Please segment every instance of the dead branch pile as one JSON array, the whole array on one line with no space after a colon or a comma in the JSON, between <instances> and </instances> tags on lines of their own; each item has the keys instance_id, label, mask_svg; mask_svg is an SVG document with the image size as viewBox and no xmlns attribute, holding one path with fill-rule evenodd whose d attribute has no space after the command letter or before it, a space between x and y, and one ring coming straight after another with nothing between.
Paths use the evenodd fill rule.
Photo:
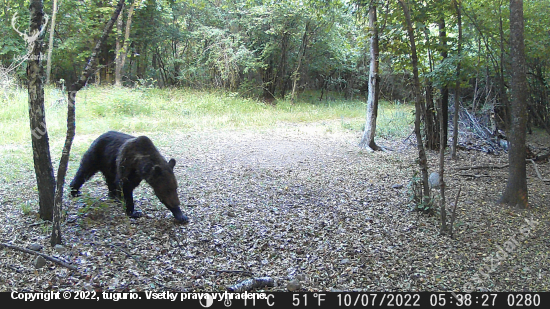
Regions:
<instances>
[{"instance_id":1,"label":"dead branch pile","mask_svg":"<svg viewBox=\"0 0 550 309\"><path fill-rule=\"evenodd\" d=\"M497 155L508 150L508 143L503 132L497 130L493 130L489 115L477 115L465 109L461 109L459 113L459 140L458 147L467 150L474 150ZM452 122L449 123L452 127Z\"/></svg>"}]
</instances>

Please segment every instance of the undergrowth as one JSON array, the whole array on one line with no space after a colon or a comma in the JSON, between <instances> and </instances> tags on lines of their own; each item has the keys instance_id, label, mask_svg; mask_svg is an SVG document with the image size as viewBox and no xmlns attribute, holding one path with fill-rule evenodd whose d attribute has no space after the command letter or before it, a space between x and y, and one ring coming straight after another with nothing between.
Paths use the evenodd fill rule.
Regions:
<instances>
[{"instance_id":1,"label":"undergrowth","mask_svg":"<svg viewBox=\"0 0 550 309\"><path fill-rule=\"evenodd\" d=\"M335 99L325 100L311 99L311 95L305 94L293 103L288 100L280 100L274 105L266 104L258 100L242 97L235 93L216 91L201 91L176 89L99 87L93 86L78 92L76 103L77 134L89 134L96 135L109 130L118 130L128 132L143 132L200 131L215 129L254 128L268 127L280 123L316 122L332 120L339 121L342 128L363 131L366 108L364 100L353 100ZM30 134L28 122L28 101L26 89L21 88L10 90L10 96L0 96L0 145L30 143ZM377 124L377 135L387 138L407 136L412 119L411 106L381 102ZM54 88L47 88L45 92L46 120L49 136L55 140L62 140L66 130L66 101L62 92Z\"/></svg>"},{"instance_id":2,"label":"undergrowth","mask_svg":"<svg viewBox=\"0 0 550 309\"><path fill-rule=\"evenodd\" d=\"M318 123L326 128L327 133L337 130L352 130L360 133L364 128L366 108L364 100L349 100L334 98L320 100L310 92L303 93L294 103L289 100L279 100L274 104L267 104L256 99L244 98L235 93L219 91L203 91L184 89L161 89L149 87L133 88L122 88L106 86L92 86L78 92L76 100L76 140L83 137L87 142L77 142L73 144L72 152L83 153L95 137L108 130L117 130L132 134L155 134L168 135L174 132L191 132L215 130L250 129L268 130L274 126L287 125L298 123ZM28 97L26 89L14 86L4 95L0 95L0 171L9 169L10 173L2 173L0 181L10 182L32 169L32 152L28 113ZM46 87L45 95L46 121L53 162L57 162L63 145L66 132L66 94L56 88ZM385 138L404 137L410 133L412 118L412 106L381 102L377 122L377 135ZM71 156L71 160L78 160L78 157Z\"/></svg>"}]
</instances>

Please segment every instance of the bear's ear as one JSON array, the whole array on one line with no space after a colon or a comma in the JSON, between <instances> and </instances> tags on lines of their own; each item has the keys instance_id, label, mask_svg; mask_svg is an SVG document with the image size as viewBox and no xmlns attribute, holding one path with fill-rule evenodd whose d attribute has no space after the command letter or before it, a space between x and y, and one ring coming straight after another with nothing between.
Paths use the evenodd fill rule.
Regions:
<instances>
[{"instance_id":1,"label":"bear's ear","mask_svg":"<svg viewBox=\"0 0 550 309\"><path fill-rule=\"evenodd\" d=\"M168 164L173 171L173 169L176 163L175 158L174 160L173 158L169 160Z\"/></svg>"}]
</instances>

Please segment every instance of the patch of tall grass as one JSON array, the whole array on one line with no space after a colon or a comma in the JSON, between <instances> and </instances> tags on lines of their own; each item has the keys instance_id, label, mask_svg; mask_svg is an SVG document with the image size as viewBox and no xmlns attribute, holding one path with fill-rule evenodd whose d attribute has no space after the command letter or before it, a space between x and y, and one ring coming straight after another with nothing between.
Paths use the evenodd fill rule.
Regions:
<instances>
[{"instance_id":1,"label":"patch of tall grass","mask_svg":"<svg viewBox=\"0 0 550 309\"><path fill-rule=\"evenodd\" d=\"M174 89L97 87L91 86L79 92L76 101L77 135L97 135L108 130L118 130L128 132L150 132L195 131L219 129L267 127L280 123L307 123L332 120L341 121L345 128L359 131L363 129L366 107L363 100L314 100L310 94L298 98L294 103L288 100L279 100L274 106L254 99L243 98L236 94L219 91L202 91ZM30 133L28 115L28 102L26 89L20 88L12 91L9 97L0 95L0 145L30 143ZM381 102L377 124L377 132L381 137L405 136L410 130L412 119L411 106ZM47 88L45 92L46 119L48 131L51 139L62 144L66 129L66 95L53 88Z\"/></svg>"}]
</instances>

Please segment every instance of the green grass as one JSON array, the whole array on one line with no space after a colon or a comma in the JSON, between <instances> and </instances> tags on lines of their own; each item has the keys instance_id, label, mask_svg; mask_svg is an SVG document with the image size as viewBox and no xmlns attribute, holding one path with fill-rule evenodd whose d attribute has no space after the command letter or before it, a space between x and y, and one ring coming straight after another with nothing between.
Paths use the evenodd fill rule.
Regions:
<instances>
[{"instance_id":1,"label":"green grass","mask_svg":"<svg viewBox=\"0 0 550 309\"><path fill-rule=\"evenodd\" d=\"M317 92L307 92L301 95L295 103L285 100L280 100L273 106L254 99L243 98L236 94L218 91L203 91L172 89L156 89L152 88L138 89L93 86L79 92L76 99L77 137L85 137L87 141L73 144L72 153L83 153L94 137L108 130L117 130L135 134L140 132L149 133L161 133L237 129L268 129L274 126L289 123L317 123L327 125L327 130L341 129L362 131L364 126L366 106L364 101L356 100L331 99L319 101ZM28 113L28 100L26 88L13 88L0 96L0 171L9 169L10 173L2 173L0 180L11 182L32 169L32 154ZM54 88L47 88L45 92L46 120L54 165L58 161L66 132L66 103L58 102L67 95ZM377 135L387 138L407 136L411 132L412 114L412 106L381 102L377 122ZM71 160L78 160L78 157L71 156Z\"/></svg>"},{"instance_id":2,"label":"green grass","mask_svg":"<svg viewBox=\"0 0 550 309\"><path fill-rule=\"evenodd\" d=\"M364 102L359 100L348 101L344 100L319 101L310 94L305 94L294 103L286 100L279 100L275 106L265 104L257 100L244 98L232 93L171 89L139 89L104 87L91 87L79 92L77 96L77 134L98 134L108 130L119 130L129 132L148 132L197 131L215 129L250 128L268 127L280 123L314 122L332 120L340 120L343 127L355 130L363 130L366 107ZM27 94L25 89L11 91L9 102L5 97L0 97L0 145L30 143ZM401 136L410 130L410 124L412 120L411 105L398 105L382 102L379 111L377 131L381 137ZM53 103L65 96L57 90L48 88L45 94L48 132L51 139L62 141L66 130L66 105Z\"/></svg>"}]
</instances>

